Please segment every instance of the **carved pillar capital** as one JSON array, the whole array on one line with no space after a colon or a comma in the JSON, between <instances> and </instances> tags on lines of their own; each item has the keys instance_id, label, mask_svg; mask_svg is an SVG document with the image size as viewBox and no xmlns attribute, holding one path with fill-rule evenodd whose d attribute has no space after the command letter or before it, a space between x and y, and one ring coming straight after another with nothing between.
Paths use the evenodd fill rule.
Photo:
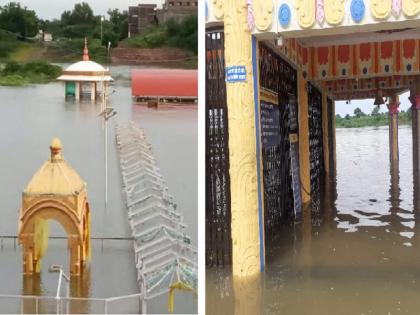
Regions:
<instances>
[{"instance_id":1,"label":"carved pillar capital","mask_svg":"<svg viewBox=\"0 0 420 315\"><path fill-rule=\"evenodd\" d=\"M418 95L413 95L409 97L410 102L411 101L413 108L414 108L418 110L420 109L420 94L416 94Z\"/></svg>"},{"instance_id":2,"label":"carved pillar capital","mask_svg":"<svg viewBox=\"0 0 420 315\"><path fill-rule=\"evenodd\" d=\"M398 110L400 103L398 102L391 102L387 105L389 112L389 114L398 114Z\"/></svg>"}]
</instances>

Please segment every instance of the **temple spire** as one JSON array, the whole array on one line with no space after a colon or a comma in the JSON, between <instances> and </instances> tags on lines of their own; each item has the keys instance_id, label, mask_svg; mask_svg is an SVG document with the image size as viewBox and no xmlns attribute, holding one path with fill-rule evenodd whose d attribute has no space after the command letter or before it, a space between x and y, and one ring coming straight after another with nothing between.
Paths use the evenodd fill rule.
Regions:
<instances>
[{"instance_id":1,"label":"temple spire","mask_svg":"<svg viewBox=\"0 0 420 315\"><path fill-rule=\"evenodd\" d=\"M85 46L83 52L83 61L88 61L89 59L87 44L87 39L85 36Z\"/></svg>"},{"instance_id":2,"label":"temple spire","mask_svg":"<svg viewBox=\"0 0 420 315\"><path fill-rule=\"evenodd\" d=\"M51 162L58 162L62 160L61 154L62 146L61 142L59 138L53 138L51 144L50 143L51 158Z\"/></svg>"}]
</instances>

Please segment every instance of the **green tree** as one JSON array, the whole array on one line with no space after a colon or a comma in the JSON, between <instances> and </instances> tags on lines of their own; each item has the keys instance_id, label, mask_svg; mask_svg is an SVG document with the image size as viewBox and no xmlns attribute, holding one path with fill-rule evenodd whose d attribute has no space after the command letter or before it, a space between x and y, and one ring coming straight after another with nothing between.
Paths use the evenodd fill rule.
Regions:
<instances>
[{"instance_id":1,"label":"green tree","mask_svg":"<svg viewBox=\"0 0 420 315\"><path fill-rule=\"evenodd\" d=\"M70 16L69 17L69 24L73 25L80 24L92 24L95 22L95 18L92 10L88 3L83 2L81 3L75 4L74 8L71 12Z\"/></svg>"},{"instance_id":2,"label":"green tree","mask_svg":"<svg viewBox=\"0 0 420 315\"><path fill-rule=\"evenodd\" d=\"M198 48L198 24L197 15L190 15L183 20L179 23L173 20L168 21L166 24L168 40L168 45L178 47L190 50L195 54L197 54Z\"/></svg>"},{"instance_id":3,"label":"green tree","mask_svg":"<svg viewBox=\"0 0 420 315\"><path fill-rule=\"evenodd\" d=\"M117 34L111 30L110 31L106 31L103 33L102 44L102 45L107 46L109 41L111 43L111 47L117 47L119 38L118 34Z\"/></svg>"},{"instance_id":4,"label":"green tree","mask_svg":"<svg viewBox=\"0 0 420 315\"><path fill-rule=\"evenodd\" d=\"M35 11L30 10L25 7L21 7L19 3L14 2L10 2L4 6L0 7L0 28L7 30L11 32L16 33L24 37L31 37L35 36L38 32L38 19L36 15Z\"/></svg>"},{"instance_id":5,"label":"green tree","mask_svg":"<svg viewBox=\"0 0 420 315\"><path fill-rule=\"evenodd\" d=\"M62 28L61 21L57 19L55 19L51 21L49 20L45 20L40 23L40 29L41 29L52 34L54 38L62 36Z\"/></svg>"},{"instance_id":6,"label":"green tree","mask_svg":"<svg viewBox=\"0 0 420 315\"><path fill-rule=\"evenodd\" d=\"M363 116L365 116L365 112L364 114L363 111L359 108L357 107L354 111L354 115L358 118L359 118Z\"/></svg>"},{"instance_id":7,"label":"green tree","mask_svg":"<svg viewBox=\"0 0 420 315\"><path fill-rule=\"evenodd\" d=\"M406 112L407 117L410 119L412 118L412 107L409 107Z\"/></svg>"},{"instance_id":8,"label":"green tree","mask_svg":"<svg viewBox=\"0 0 420 315\"><path fill-rule=\"evenodd\" d=\"M88 37L92 36L95 30L96 25L100 24L100 17L94 16L94 14L88 3L82 2L75 5L72 11L64 11L61 16L61 35L65 37L72 38L82 38L86 36Z\"/></svg>"},{"instance_id":9,"label":"green tree","mask_svg":"<svg viewBox=\"0 0 420 315\"><path fill-rule=\"evenodd\" d=\"M128 37L128 13L126 12L121 12L117 9L110 9L106 12L109 16L109 21L112 23L113 27L112 32L118 35L118 39L121 40Z\"/></svg>"},{"instance_id":10,"label":"green tree","mask_svg":"<svg viewBox=\"0 0 420 315\"><path fill-rule=\"evenodd\" d=\"M380 116L380 112L379 114L380 109L379 106L375 106L372 111L371 114L371 116L378 117L376 116Z\"/></svg>"}]
</instances>

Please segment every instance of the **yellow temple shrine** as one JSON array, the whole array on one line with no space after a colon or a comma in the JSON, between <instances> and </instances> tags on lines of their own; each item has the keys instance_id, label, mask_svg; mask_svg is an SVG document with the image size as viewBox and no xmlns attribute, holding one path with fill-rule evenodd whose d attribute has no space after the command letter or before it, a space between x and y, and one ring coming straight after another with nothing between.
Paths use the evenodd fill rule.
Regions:
<instances>
[{"instance_id":1,"label":"yellow temple shrine","mask_svg":"<svg viewBox=\"0 0 420 315\"><path fill-rule=\"evenodd\" d=\"M18 231L19 241L23 250L23 273L29 275L40 272L41 266L41 260L47 249L48 243L48 220L55 220L61 224L68 236L68 247L70 251L70 270L72 275L80 275L81 269L85 264L90 255L90 214L86 184L78 174L63 157L61 153L62 145L58 138L53 138L50 147L50 157L33 176L23 192L22 197L22 206L20 210Z\"/></svg>"}]
</instances>

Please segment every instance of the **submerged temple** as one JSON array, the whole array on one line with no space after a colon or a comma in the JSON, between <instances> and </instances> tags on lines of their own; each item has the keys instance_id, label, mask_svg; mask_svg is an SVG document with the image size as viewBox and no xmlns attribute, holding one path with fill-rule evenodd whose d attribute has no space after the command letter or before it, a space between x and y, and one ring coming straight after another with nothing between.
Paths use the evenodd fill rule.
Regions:
<instances>
[{"instance_id":1,"label":"submerged temple","mask_svg":"<svg viewBox=\"0 0 420 315\"><path fill-rule=\"evenodd\" d=\"M420 2L416 0L360 0L344 1L302 0L296 1L272 0L207 1L206 6L206 204L206 260L208 266L232 265L232 276L239 278L258 277L265 269L269 243L278 233L285 221L299 221L309 207L320 212L323 179L333 180L336 171L335 102L372 99L374 105L387 105L389 118L389 151L390 165L398 164L398 117L399 97L405 93L410 95L412 122L413 180L417 181L420 164ZM249 310L242 299L239 312Z\"/></svg>"},{"instance_id":2,"label":"submerged temple","mask_svg":"<svg viewBox=\"0 0 420 315\"><path fill-rule=\"evenodd\" d=\"M106 95L108 90L109 84L113 79L110 75L110 71L99 64L90 60L87 45L87 41L85 38L85 46L83 52L83 60L72 64L64 70L61 76L56 79L65 82L65 98L74 97L78 101L82 98L88 96L92 101L96 101L96 97L104 94Z\"/></svg>"},{"instance_id":3,"label":"submerged temple","mask_svg":"<svg viewBox=\"0 0 420 315\"><path fill-rule=\"evenodd\" d=\"M19 242L22 246L23 254L23 272L28 275L41 271L41 260L47 249L48 243L48 220L53 219L60 223L68 235L68 247L70 251L70 271L72 275L78 275L85 264L90 255L90 213L87 194L86 184L78 174L63 157L61 153L62 145L58 138L53 138L50 147L51 156L34 175L23 192L22 197L22 206L20 210L18 232Z\"/></svg>"}]
</instances>

